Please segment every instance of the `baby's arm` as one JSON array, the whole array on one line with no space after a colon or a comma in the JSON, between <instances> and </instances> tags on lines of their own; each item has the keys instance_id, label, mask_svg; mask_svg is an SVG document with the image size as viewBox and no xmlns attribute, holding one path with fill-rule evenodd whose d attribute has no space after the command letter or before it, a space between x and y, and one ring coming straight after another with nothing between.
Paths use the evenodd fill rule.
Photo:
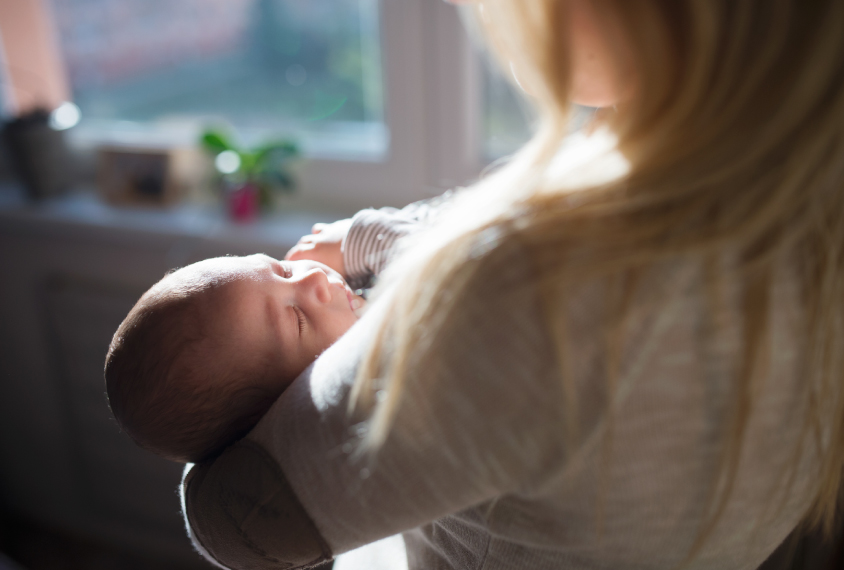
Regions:
<instances>
[{"instance_id":1,"label":"baby's arm","mask_svg":"<svg viewBox=\"0 0 844 570\"><path fill-rule=\"evenodd\" d=\"M354 218L349 218L330 223L318 223L313 225L311 234L303 236L294 247L287 252L285 259L294 261L306 259L320 262L330 267L345 277L347 277L343 255L343 242L347 235Z\"/></svg>"},{"instance_id":2,"label":"baby's arm","mask_svg":"<svg viewBox=\"0 0 844 570\"><path fill-rule=\"evenodd\" d=\"M414 232L433 216L448 194L433 200L414 203L400 210L394 208L368 209L360 211L351 218L328 224L315 224L312 234L305 236L287 253L286 260L310 259L322 262L341 273L353 288L365 287L373 276L378 276L388 262L394 246L399 238Z\"/></svg>"}]
</instances>

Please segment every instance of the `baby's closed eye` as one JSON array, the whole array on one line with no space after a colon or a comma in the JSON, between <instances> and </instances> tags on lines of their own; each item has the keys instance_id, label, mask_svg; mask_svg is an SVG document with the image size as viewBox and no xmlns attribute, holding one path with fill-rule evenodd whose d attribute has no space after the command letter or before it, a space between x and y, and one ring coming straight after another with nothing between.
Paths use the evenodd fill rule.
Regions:
<instances>
[{"instance_id":1,"label":"baby's closed eye","mask_svg":"<svg viewBox=\"0 0 844 570\"><path fill-rule=\"evenodd\" d=\"M293 309L296 315L298 326L299 335L301 336L303 332L306 325L306 319L304 314L301 309L293 305Z\"/></svg>"}]
</instances>

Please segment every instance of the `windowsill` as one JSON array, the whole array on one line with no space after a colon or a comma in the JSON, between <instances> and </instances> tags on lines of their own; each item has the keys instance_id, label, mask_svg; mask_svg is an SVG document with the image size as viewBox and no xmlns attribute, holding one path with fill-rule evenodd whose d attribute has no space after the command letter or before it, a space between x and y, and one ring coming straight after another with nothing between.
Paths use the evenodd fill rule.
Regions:
<instances>
[{"instance_id":1,"label":"windowsill","mask_svg":"<svg viewBox=\"0 0 844 570\"><path fill-rule=\"evenodd\" d=\"M427 187L419 183L421 155L405 153L403 161L396 158L389 129L381 123L359 124L343 124L339 122L317 134L311 133L310 138L294 136L289 137L301 148L301 157L292 161L290 166L297 183L296 195L283 198L287 204L298 211L330 212L349 215L363 208L378 206L402 206L428 196ZM121 148L151 150L176 150L187 160L188 176L193 178L197 168L209 168L196 161L204 155L197 145L202 130L193 124L145 125L130 123L94 124L90 122L65 131L66 141L76 160L81 184L94 187L97 176L98 148ZM271 139L267 136L251 139L238 137L238 141L252 147Z\"/></svg>"},{"instance_id":2,"label":"windowsill","mask_svg":"<svg viewBox=\"0 0 844 570\"><path fill-rule=\"evenodd\" d=\"M13 228L26 233L53 234L57 232L67 237L74 236L120 240L121 235L133 241L145 238L149 241L182 239L220 244L236 250L253 252L272 251L277 255L279 250L291 247L300 237L309 233L313 223L335 220L337 215L293 211L267 214L250 223L237 223L228 219L220 206L185 203L166 208L144 207L119 207L106 204L91 190L82 190L60 197L35 202L27 200L20 186L4 182L0 187L0 230Z\"/></svg>"},{"instance_id":3,"label":"windowsill","mask_svg":"<svg viewBox=\"0 0 844 570\"><path fill-rule=\"evenodd\" d=\"M272 140L294 140L302 152L303 158L314 160L329 160L371 163L383 162L389 154L389 130L383 123L377 122L364 123L334 122L317 129L290 128L286 129L270 128L239 133L235 138L249 146L257 146ZM121 121L89 119L67 132L69 144L78 149L90 149L102 146L135 146L166 149L176 147L187 148L196 147L205 129L214 123L186 118L181 120L144 123Z\"/></svg>"}]
</instances>

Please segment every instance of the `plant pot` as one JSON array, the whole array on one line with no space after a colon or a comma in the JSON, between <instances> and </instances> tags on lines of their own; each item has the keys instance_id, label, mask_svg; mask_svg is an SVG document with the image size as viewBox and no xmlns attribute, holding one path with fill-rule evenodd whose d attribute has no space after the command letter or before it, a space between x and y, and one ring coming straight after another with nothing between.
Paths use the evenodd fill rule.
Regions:
<instances>
[{"instance_id":1,"label":"plant pot","mask_svg":"<svg viewBox=\"0 0 844 570\"><path fill-rule=\"evenodd\" d=\"M227 199L229 218L238 223L248 223L257 219L260 209L260 201L259 190L254 184L246 183L236 187L228 192Z\"/></svg>"}]
</instances>

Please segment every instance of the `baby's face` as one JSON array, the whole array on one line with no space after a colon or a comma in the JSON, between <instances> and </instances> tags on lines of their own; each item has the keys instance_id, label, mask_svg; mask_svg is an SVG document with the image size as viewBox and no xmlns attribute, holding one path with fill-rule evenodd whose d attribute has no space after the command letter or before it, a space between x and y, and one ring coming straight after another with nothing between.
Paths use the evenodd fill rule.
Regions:
<instances>
[{"instance_id":1,"label":"baby's face","mask_svg":"<svg viewBox=\"0 0 844 570\"><path fill-rule=\"evenodd\" d=\"M188 283L198 279L204 283L215 283L207 310L213 311L215 337L224 339L226 355L216 355L221 358L240 359L270 358L280 380L292 380L354 324L358 318L357 311L363 304L363 300L354 294L339 274L323 264L312 261L280 261L261 254L244 257L228 257L205 260L180 270L171 276Z\"/></svg>"}]
</instances>

